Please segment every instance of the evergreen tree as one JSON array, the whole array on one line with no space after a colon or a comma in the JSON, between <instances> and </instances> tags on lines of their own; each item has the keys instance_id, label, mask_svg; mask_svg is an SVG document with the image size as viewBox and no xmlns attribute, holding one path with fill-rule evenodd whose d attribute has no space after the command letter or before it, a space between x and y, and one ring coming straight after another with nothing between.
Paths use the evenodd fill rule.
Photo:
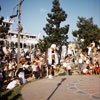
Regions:
<instances>
[{"instance_id":1,"label":"evergreen tree","mask_svg":"<svg viewBox=\"0 0 100 100\"><path fill-rule=\"evenodd\" d=\"M46 32L47 36L45 36L47 37L43 36L43 40L40 40L40 44L39 42L38 46L41 52L45 52L51 45L51 44L55 44L60 47L62 47L60 46L64 43L67 43L68 36L67 35L69 29L69 25L65 25L64 27L60 27L61 22L65 21L67 17L67 15L63 9L59 7L61 6L60 5L59 0L54 0L53 3L53 8L51 9L51 13L48 13L48 15L47 22L48 22L44 28L42 29Z\"/></svg>"},{"instance_id":2,"label":"evergreen tree","mask_svg":"<svg viewBox=\"0 0 100 100\"><path fill-rule=\"evenodd\" d=\"M87 18L82 17L78 17L79 22L78 20L77 24L78 30L76 30L72 32L73 36L77 37L79 42L82 40L80 39L84 39L84 40L81 44L81 48L84 50L86 50L87 46L93 41L97 42L99 40L100 36L100 30L97 25L93 24L93 18L85 19Z\"/></svg>"}]
</instances>

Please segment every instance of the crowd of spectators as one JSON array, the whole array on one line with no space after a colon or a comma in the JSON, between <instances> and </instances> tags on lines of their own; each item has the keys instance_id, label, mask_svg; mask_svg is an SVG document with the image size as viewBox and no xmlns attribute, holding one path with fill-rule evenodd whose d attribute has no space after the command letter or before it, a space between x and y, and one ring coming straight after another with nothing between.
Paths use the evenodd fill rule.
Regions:
<instances>
[{"instance_id":1,"label":"crowd of spectators","mask_svg":"<svg viewBox=\"0 0 100 100\"><path fill-rule=\"evenodd\" d=\"M10 50L7 46L5 50L4 51L2 47L0 47L0 87L2 87L5 82L9 83L7 87L7 89L9 89L13 88L13 84L12 86L13 83L15 88L16 85L15 84L19 83L21 84L26 83L27 79L27 78L31 77L35 79L42 78L44 77L46 73L44 65L44 61L42 60L44 60L42 56L36 56L36 52L32 50L27 50L25 53L24 49L21 50L20 55L20 62L19 67L18 69L17 62L17 54L15 48L13 48Z\"/></svg>"},{"instance_id":2,"label":"crowd of spectators","mask_svg":"<svg viewBox=\"0 0 100 100\"><path fill-rule=\"evenodd\" d=\"M21 49L20 54L20 60L19 69L17 66L17 54L15 48L13 48L10 50L7 46L5 50L4 51L2 47L0 47L0 86L1 88L6 81L7 83L7 89L11 89L18 85L20 85L27 82L27 78L32 77L30 78L37 79L47 77L48 77L49 74L52 74L53 76L58 75L61 71L70 75L74 74L76 72L80 75L91 75L95 74L96 75L100 73L100 44L99 46L95 46L95 43L93 42L86 48L88 48L88 52L82 52L82 50L80 49L76 49L75 43L72 42L71 44L70 42L66 50L66 54L64 54L64 58L63 56L61 60L60 59L60 64L58 64L55 66L53 65L55 61L53 61L53 64L49 65L48 65L46 61L45 54L41 55L37 55L35 50L27 50L25 53L24 49Z\"/></svg>"}]
</instances>

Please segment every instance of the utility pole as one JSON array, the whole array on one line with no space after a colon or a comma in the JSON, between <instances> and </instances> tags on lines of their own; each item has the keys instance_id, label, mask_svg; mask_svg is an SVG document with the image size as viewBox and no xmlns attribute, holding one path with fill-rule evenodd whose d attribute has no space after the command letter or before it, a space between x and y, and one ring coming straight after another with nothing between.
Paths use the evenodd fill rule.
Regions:
<instances>
[{"instance_id":1,"label":"utility pole","mask_svg":"<svg viewBox=\"0 0 100 100\"><path fill-rule=\"evenodd\" d=\"M21 24L21 0L19 0L19 8L18 21L18 44L17 57L17 69L19 69L20 65L19 67L20 63L20 31L21 33L19 25L20 27Z\"/></svg>"}]
</instances>

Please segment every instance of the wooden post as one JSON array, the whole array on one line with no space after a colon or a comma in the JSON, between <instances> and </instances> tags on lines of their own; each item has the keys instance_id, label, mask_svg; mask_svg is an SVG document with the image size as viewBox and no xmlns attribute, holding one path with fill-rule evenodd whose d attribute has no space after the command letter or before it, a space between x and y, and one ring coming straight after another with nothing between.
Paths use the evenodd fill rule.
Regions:
<instances>
[{"instance_id":1,"label":"wooden post","mask_svg":"<svg viewBox=\"0 0 100 100\"><path fill-rule=\"evenodd\" d=\"M21 0L19 0L19 9L18 22L18 44L17 57L17 69L19 69L20 61L20 31L19 27L21 23Z\"/></svg>"}]
</instances>

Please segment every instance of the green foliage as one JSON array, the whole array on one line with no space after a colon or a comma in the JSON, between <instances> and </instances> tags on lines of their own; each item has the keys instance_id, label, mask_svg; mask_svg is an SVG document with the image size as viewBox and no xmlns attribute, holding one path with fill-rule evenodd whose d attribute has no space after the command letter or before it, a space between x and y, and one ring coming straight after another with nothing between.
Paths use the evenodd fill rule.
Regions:
<instances>
[{"instance_id":1,"label":"green foliage","mask_svg":"<svg viewBox=\"0 0 100 100\"><path fill-rule=\"evenodd\" d=\"M48 13L48 15L47 22L48 22L44 28L43 29L46 33L48 35L47 37L43 37L43 40L40 40L40 41L38 45L39 48L42 53L46 51L48 47L49 48L51 45L52 43L53 45L53 43L57 45L57 46L61 46L62 44L67 42L68 37L67 34L69 29L69 25L65 25L64 27L60 27L61 22L65 21L67 17L67 15L63 9L59 7L61 6L60 5L59 0L54 0L53 3L53 8L51 9L51 13Z\"/></svg>"},{"instance_id":2,"label":"green foliage","mask_svg":"<svg viewBox=\"0 0 100 100\"><path fill-rule=\"evenodd\" d=\"M72 32L73 36L77 37L79 42L81 39L84 39L84 42L82 42L81 46L83 50L86 50L86 47L93 41L97 42L98 41L100 37L99 38L100 34L99 36L100 32L100 30L97 25L93 24L93 18L85 19L87 18L82 17L78 17L79 22L78 20L77 24L78 30L76 30Z\"/></svg>"},{"instance_id":3,"label":"green foliage","mask_svg":"<svg viewBox=\"0 0 100 100\"><path fill-rule=\"evenodd\" d=\"M7 34L8 34L9 26L7 23L6 26L4 22L3 24L4 17L1 17L0 20L0 38L1 38L5 39Z\"/></svg>"},{"instance_id":4,"label":"green foliage","mask_svg":"<svg viewBox=\"0 0 100 100\"><path fill-rule=\"evenodd\" d=\"M9 28L9 24L6 23L6 24L2 21L4 21L4 17L0 17L0 38L5 39L6 39L6 37L8 33ZM0 45L2 45L2 41L0 41ZM1 10L1 5L0 7L0 12Z\"/></svg>"}]
</instances>

